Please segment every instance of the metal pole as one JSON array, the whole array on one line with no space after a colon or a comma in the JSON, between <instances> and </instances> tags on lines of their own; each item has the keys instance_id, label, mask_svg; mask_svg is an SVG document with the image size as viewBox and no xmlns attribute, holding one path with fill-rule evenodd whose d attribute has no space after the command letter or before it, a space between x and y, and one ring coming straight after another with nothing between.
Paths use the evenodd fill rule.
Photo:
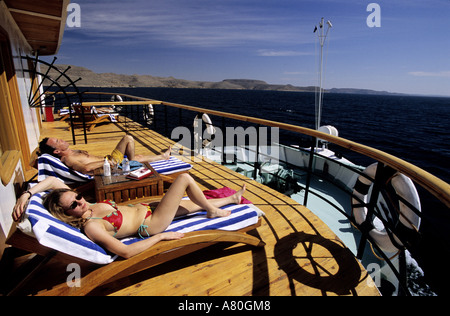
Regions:
<instances>
[{"instance_id":1,"label":"metal pole","mask_svg":"<svg viewBox=\"0 0 450 316\"><path fill-rule=\"evenodd\" d=\"M319 71L319 90L318 97L316 101L316 119L315 126L316 130L319 130L321 123L322 107L324 90L323 92L323 82L324 78L323 73L324 69L323 60L323 50L325 43L327 37L330 29L331 29L332 25L330 21L326 22L328 27L326 33L324 29L324 18L322 18L320 23L319 28L316 27L314 32L318 31L319 42L320 48ZM316 141L316 147L318 147L318 138ZM317 93L316 96L317 98Z\"/></svg>"},{"instance_id":2,"label":"metal pole","mask_svg":"<svg viewBox=\"0 0 450 316\"><path fill-rule=\"evenodd\" d=\"M305 192L304 201L303 205L306 206L307 206L308 198L310 187L311 180L312 176L313 168L314 161L315 149L316 148L314 144L316 144L317 140L315 137L312 142L312 143L309 160L308 168L306 185Z\"/></svg>"}]
</instances>

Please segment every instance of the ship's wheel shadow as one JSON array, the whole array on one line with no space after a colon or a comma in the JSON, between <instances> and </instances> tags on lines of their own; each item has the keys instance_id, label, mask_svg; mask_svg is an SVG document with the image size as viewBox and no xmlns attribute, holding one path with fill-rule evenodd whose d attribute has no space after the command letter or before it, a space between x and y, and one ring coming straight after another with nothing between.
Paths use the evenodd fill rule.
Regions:
<instances>
[{"instance_id":1,"label":"ship's wheel shadow","mask_svg":"<svg viewBox=\"0 0 450 316\"><path fill-rule=\"evenodd\" d=\"M318 235L313 235L302 232L298 232L289 235L279 240L275 246L275 258L279 266L289 277L292 295L296 295L294 280L300 283L313 288L319 289L325 296L327 292L331 292L341 295L356 295L356 287L361 281L361 269L354 256L350 250L335 242Z\"/></svg>"}]
</instances>

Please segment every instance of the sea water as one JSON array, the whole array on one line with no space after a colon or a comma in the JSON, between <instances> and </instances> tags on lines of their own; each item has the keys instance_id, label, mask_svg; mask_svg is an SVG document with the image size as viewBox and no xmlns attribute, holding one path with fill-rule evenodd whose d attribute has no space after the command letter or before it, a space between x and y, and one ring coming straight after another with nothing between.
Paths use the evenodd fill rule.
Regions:
<instances>
[{"instance_id":1,"label":"sea water","mask_svg":"<svg viewBox=\"0 0 450 316\"><path fill-rule=\"evenodd\" d=\"M450 156L450 98L397 95L365 95L343 94L325 94L321 125L332 125L337 128L341 137L384 151L416 165L450 183L450 171L448 164ZM235 90L183 89L156 88L113 88L100 90L126 93L133 95L238 114L262 118L305 127L314 128L315 112L315 104L314 93L270 91ZM184 118L191 126L195 115ZM171 123L178 124L178 118L171 119Z\"/></svg>"}]
</instances>

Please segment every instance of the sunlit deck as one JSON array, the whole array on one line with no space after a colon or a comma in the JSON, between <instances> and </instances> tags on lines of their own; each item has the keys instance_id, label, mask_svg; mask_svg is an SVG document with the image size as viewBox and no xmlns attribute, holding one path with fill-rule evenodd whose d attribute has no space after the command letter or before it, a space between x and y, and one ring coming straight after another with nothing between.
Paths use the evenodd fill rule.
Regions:
<instances>
[{"instance_id":1,"label":"sunlit deck","mask_svg":"<svg viewBox=\"0 0 450 316\"><path fill-rule=\"evenodd\" d=\"M325 224L309 210L286 196L213 162L187 157L179 158L194 164L190 173L203 189L214 189L227 186L233 189L239 189L243 183L247 183L247 192L244 196L265 212L266 216L262 220L262 226L257 229L256 233L267 245L263 248L254 248L238 245L216 245L103 286L91 294L98 295L148 295L152 296L169 295L184 295L201 296L206 295L229 296L261 295L284 296L313 295L379 295L377 288L369 285L370 276L354 256ZM93 154L104 155L112 150L125 133L122 128L112 123L97 127L88 137L89 142L86 146L80 137L76 148L86 150ZM150 152L158 154L174 142L148 129L141 128L130 133L136 140L136 153ZM67 276L66 267L50 262L49 266L24 290L25 294L33 294L47 290L51 283L59 279L63 282ZM43 123L42 136L63 138L71 143L73 139L66 122ZM61 271L59 278L57 271Z\"/></svg>"}]
</instances>

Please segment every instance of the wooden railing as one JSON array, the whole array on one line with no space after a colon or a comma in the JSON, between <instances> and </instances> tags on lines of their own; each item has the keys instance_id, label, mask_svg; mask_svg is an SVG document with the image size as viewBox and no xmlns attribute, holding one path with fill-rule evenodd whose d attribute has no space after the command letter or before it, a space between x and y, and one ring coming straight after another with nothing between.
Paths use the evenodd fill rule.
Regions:
<instances>
[{"instance_id":1,"label":"wooden railing","mask_svg":"<svg viewBox=\"0 0 450 316\"><path fill-rule=\"evenodd\" d=\"M125 101L119 102L83 102L82 105L87 107L94 106L109 106L113 105L120 106L134 106L151 104L154 106L158 105L176 108L189 111L196 113L203 113L229 119L256 124L269 127L275 127L284 130L321 139L351 151L364 155L384 164L404 174L433 195L438 199L446 206L450 209L450 184L422 169L404 160L377 149L367 146L342 138L323 133L316 130L289 124L258 118L229 113L197 107L151 99L124 94L111 93L105 92L86 92L82 94L87 97L88 100L90 96L101 96L106 98L110 98L116 95L120 95ZM136 101L126 101L129 100L138 100Z\"/></svg>"},{"instance_id":2,"label":"wooden railing","mask_svg":"<svg viewBox=\"0 0 450 316\"><path fill-rule=\"evenodd\" d=\"M324 140L346 149L374 159L400 172L408 177L431 193L448 207L450 207L450 185L444 181L422 169L404 160L377 149L367 146L342 138L323 133L316 130L284 123L224 112L168 102L148 99L126 95L122 97L138 99L140 101L108 102L84 102L82 106L92 106L131 105L145 105L149 104L156 105L161 105L190 111L196 113L203 113L229 119L256 124L269 127L275 127L284 130Z\"/></svg>"}]
</instances>

